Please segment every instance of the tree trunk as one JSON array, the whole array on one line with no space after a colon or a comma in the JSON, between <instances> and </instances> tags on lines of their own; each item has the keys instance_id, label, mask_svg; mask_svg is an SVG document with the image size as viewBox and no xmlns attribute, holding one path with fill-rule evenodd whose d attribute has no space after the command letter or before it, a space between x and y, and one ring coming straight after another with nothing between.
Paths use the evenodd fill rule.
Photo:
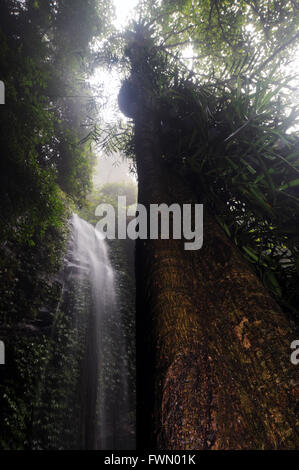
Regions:
<instances>
[{"instance_id":1,"label":"tree trunk","mask_svg":"<svg viewBox=\"0 0 299 470\"><path fill-rule=\"evenodd\" d=\"M296 449L295 422L295 367L290 361L291 332L287 321L277 304L263 286L234 245L227 238L205 206L204 211L204 245L199 251L184 251L183 240L138 240L136 252L137 306L137 435L139 448L187 450L217 449ZM131 55L132 76L139 89L139 110L135 117L135 140L140 202L148 208L150 203L198 203L187 182L178 179L168 166L163 166L158 138L157 125L148 80L141 62L140 50Z\"/></svg>"},{"instance_id":2,"label":"tree trunk","mask_svg":"<svg viewBox=\"0 0 299 470\"><path fill-rule=\"evenodd\" d=\"M152 240L143 245L140 241L137 252L137 291L139 295L137 305L138 417L141 446L180 450L215 449L296 449L295 384L295 366L290 363L290 343L292 339L287 321L277 305L233 245L225 239L225 235L209 215L205 212L204 231L204 247L197 253L184 251L182 245L176 240Z\"/></svg>"}]
</instances>

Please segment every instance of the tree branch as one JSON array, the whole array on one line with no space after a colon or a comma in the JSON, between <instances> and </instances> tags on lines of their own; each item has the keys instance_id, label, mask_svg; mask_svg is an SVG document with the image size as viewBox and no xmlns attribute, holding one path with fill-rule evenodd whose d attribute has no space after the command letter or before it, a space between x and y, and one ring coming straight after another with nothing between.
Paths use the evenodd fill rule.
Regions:
<instances>
[{"instance_id":1,"label":"tree branch","mask_svg":"<svg viewBox=\"0 0 299 470\"><path fill-rule=\"evenodd\" d=\"M299 38L299 32L298 32L285 43L277 48L262 64L258 67L256 71L255 71L250 75L249 79L251 79L258 73L270 62L281 52L285 49L291 44Z\"/></svg>"}]
</instances>

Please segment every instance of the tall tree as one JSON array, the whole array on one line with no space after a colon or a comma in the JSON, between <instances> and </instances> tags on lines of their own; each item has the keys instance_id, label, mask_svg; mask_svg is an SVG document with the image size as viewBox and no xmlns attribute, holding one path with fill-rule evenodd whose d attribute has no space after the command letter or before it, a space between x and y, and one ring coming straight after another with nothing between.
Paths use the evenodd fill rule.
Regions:
<instances>
[{"instance_id":1,"label":"tall tree","mask_svg":"<svg viewBox=\"0 0 299 470\"><path fill-rule=\"evenodd\" d=\"M173 70L172 78L167 82L166 65L159 48L151 41L150 30L141 23L129 34L125 53L130 61L131 77L122 87L119 97L120 109L134 120L134 145L138 177L139 201L149 209L149 204L204 203L204 247L197 251L184 251L183 240L138 240L136 253L137 285L137 363L138 435L140 447L183 450L192 449L288 449L296 447L295 419L295 369L289 359L291 332L288 321L271 295L262 284L247 262L217 223L204 184L194 185L193 174L187 169L177 172L175 156L183 167L182 148L168 151L182 142L165 128L174 120L181 122L174 132L184 134L193 111L188 99L192 94L188 80L178 85L178 78ZM179 100L184 102L189 111L185 116ZM201 141L196 147L205 149L205 142ZM165 115L165 94L168 108ZM186 154L195 152L189 147ZM167 161L171 152L172 164Z\"/></svg>"}]
</instances>

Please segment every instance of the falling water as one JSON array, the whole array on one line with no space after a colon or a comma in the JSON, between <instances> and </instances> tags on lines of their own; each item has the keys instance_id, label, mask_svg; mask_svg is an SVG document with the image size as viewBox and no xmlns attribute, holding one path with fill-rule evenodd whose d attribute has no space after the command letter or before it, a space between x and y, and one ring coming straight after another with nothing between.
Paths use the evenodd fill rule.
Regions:
<instances>
[{"instance_id":1,"label":"falling water","mask_svg":"<svg viewBox=\"0 0 299 470\"><path fill-rule=\"evenodd\" d=\"M109 260L107 245L93 226L75 214L71 218L72 234L67 259L67 269L69 278L76 279L75 287L79 290L88 284L89 288L88 301L85 308L88 316L88 324L86 336L87 342L85 349L81 378L83 382L81 414L81 420L83 447L91 449L129 449L131 444L128 439L127 432L129 427L127 399L128 379L125 341L115 288L115 276Z\"/></svg>"}]
</instances>

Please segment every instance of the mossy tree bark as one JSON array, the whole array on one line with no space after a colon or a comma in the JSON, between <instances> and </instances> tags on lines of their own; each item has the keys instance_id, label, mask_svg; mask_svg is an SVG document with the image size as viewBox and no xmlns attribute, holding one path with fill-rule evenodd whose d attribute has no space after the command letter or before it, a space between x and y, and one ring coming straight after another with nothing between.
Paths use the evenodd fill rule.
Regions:
<instances>
[{"instance_id":1,"label":"mossy tree bark","mask_svg":"<svg viewBox=\"0 0 299 470\"><path fill-rule=\"evenodd\" d=\"M182 240L138 240L136 254L137 298L137 439L140 448L150 448L184 450L219 449L291 449L296 447L295 388L295 368L290 361L291 332L287 321L277 304L263 286L236 248L229 240L205 206L204 211L204 244L202 250L185 252ZM188 184L175 176L169 167L163 166L159 144L154 100L149 77L146 49L135 41L130 53L133 81L137 87L138 107L134 117L136 154L139 185L139 202L149 208L150 203L198 203Z\"/></svg>"}]
</instances>

